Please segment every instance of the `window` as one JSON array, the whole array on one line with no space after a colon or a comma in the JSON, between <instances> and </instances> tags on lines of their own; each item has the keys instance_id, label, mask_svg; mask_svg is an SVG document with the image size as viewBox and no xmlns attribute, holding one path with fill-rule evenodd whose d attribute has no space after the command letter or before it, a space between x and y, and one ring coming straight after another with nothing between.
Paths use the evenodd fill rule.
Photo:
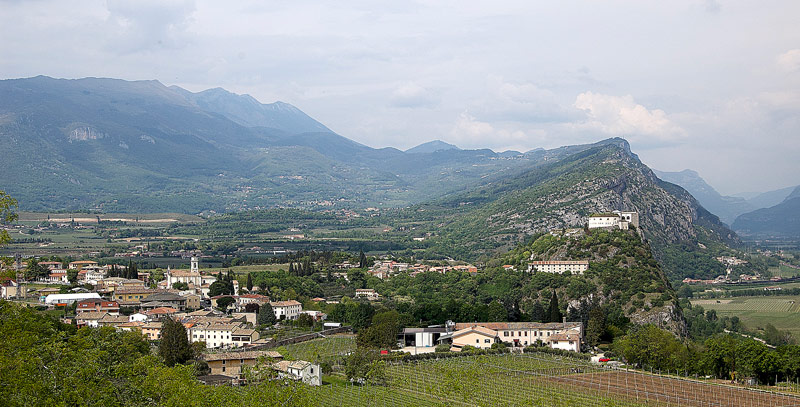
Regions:
<instances>
[{"instance_id":1,"label":"window","mask_svg":"<svg viewBox=\"0 0 800 407\"><path fill-rule=\"evenodd\" d=\"M222 368L222 372L225 372L226 371L226 367L223 366Z\"/></svg>"},{"instance_id":2,"label":"window","mask_svg":"<svg viewBox=\"0 0 800 407\"><path fill-rule=\"evenodd\" d=\"M490 339L484 339L484 343L490 343Z\"/></svg>"},{"instance_id":3,"label":"window","mask_svg":"<svg viewBox=\"0 0 800 407\"><path fill-rule=\"evenodd\" d=\"M504 331L504 336L507 337L508 336L508 332L506 331Z\"/></svg>"},{"instance_id":4,"label":"window","mask_svg":"<svg viewBox=\"0 0 800 407\"><path fill-rule=\"evenodd\" d=\"M478 338L477 340L476 338L476 343L480 343Z\"/></svg>"}]
</instances>

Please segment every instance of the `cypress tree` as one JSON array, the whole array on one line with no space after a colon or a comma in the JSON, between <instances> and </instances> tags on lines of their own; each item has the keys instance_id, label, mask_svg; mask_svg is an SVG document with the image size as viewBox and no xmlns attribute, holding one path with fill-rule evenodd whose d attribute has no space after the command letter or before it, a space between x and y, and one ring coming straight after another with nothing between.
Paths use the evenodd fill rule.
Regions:
<instances>
[{"instance_id":1,"label":"cypress tree","mask_svg":"<svg viewBox=\"0 0 800 407\"><path fill-rule=\"evenodd\" d=\"M562 315L559 308L558 298L556 293L554 289L550 302L549 307L548 318L548 322L562 322Z\"/></svg>"},{"instance_id":2,"label":"cypress tree","mask_svg":"<svg viewBox=\"0 0 800 407\"><path fill-rule=\"evenodd\" d=\"M166 318L163 322L161 338L159 346L159 355L163 358L166 365L171 367L177 364L183 364L193 358L193 352L189 342L185 327L181 323L170 318Z\"/></svg>"},{"instance_id":3,"label":"cypress tree","mask_svg":"<svg viewBox=\"0 0 800 407\"><path fill-rule=\"evenodd\" d=\"M251 273L248 273L247 275L247 279L246 286L248 290L248 292L252 291L253 285Z\"/></svg>"}]
</instances>

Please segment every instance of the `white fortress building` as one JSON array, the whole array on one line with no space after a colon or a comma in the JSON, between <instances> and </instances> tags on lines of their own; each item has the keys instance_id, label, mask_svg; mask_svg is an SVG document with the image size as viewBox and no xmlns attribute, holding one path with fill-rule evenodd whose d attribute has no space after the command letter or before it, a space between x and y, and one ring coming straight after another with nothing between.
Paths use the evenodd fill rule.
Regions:
<instances>
[{"instance_id":1,"label":"white fortress building","mask_svg":"<svg viewBox=\"0 0 800 407\"><path fill-rule=\"evenodd\" d=\"M614 211L609 213L605 213L593 214L589 216L588 227L589 229L600 228L617 228L623 230L628 230L630 225L632 225L638 228L639 226L639 218L637 212L630 212Z\"/></svg>"},{"instance_id":2,"label":"white fortress building","mask_svg":"<svg viewBox=\"0 0 800 407\"><path fill-rule=\"evenodd\" d=\"M542 272L560 274L568 271L574 274L583 274L588 268L589 264L589 260L573 260L569 261L533 261L528 264L528 272Z\"/></svg>"}]
</instances>

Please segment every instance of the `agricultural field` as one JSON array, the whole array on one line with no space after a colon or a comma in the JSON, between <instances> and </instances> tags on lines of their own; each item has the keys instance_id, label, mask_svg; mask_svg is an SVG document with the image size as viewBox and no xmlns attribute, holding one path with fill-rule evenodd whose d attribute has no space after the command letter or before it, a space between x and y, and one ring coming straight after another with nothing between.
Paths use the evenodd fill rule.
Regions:
<instances>
[{"instance_id":1,"label":"agricultural field","mask_svg":"<svg viewBox=\"0 0 800 407\"><path fill-rule=\"evenodd\" d=\"M386 386L354 386L341 381L327 384L312 391L326 405L388 405L509 406L691 406L759 406L800 406L800 397L796 396L679 378L615 369L594 365L582 360L542 354L507 354L490 356L473 356L388 364Z\"/></svg>"},{"instance_id":2,"label":"agricultural field","mask_svg":"<svg viewBox=\"0 0 800 407\"><path fill-rule=\"evenodd\" d=\"M692 305L699 305L708 310L715 310L718 316L737 316L747 328L752 329L763 328L768 322L780 330L790 331L795 337L800 338L800 296L757 296L755 297L741 297L717 299L691 300Z\"/></svg>"},{"instance_id":3,"label":"agricultural field","mask_svg":"<svg viewBox=\"0 0 800 407\"><path fill-rule=\"evenodd\" d=\"M356 349L355 340L355 335L338 334L326 338L322 338L290 345L286 345L275 349L288 359L297 360L304 360L316 363L331 362L335 359L339 359L347 355Z\"/></svg>"}]
</instances>

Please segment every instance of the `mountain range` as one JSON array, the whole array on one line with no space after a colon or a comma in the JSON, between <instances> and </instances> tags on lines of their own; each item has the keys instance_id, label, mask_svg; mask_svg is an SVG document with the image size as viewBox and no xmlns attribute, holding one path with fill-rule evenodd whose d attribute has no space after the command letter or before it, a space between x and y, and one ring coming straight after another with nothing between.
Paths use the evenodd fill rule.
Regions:
<instances>
[{"instance_id":1,"label":"mountain range","mask_svg":"<svg viewBox=\"0 0 800 407\"><path fill-rule=\"evenodd\" d=\"M476 180L491 179L538 165L545 154L503 156L490 150L461 150L437 141L405 152L392 148L371 148L338 135L290 104L278 102L264 105L248 95L237 95L218 88L196 93L176 87L167 87L157 81L129 81L99 78L69 80L40 77L0 81L0 139L10 152L0 164L0 185L19 200L23 210L64 210L91 209L128 212L178 212L227 211L282 206L305 207L327 207L333 204L344 207L401 206L423 201L473 185Z\"/></svg>"},{"instance_id":2,"label":"mountain range","mask_svg":"<svg viewBox=\"0 0 800 407\"><path fill-rule=\"evenodd\" d=\"M731 226L744 236L760 239L787 239L796 241L800 239L800 186L798 186L780 203L776 205L740 215Z\"/></svg>"}]
</instances>

